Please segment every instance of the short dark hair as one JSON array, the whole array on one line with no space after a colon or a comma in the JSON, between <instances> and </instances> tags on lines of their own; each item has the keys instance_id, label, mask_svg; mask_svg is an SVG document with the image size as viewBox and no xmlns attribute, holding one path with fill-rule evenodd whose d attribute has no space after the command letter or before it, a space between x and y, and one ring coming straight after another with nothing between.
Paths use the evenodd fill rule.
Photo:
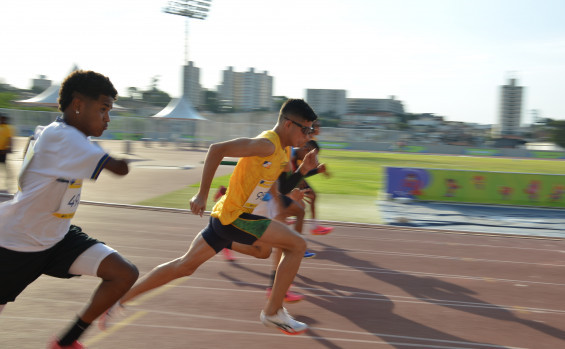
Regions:
<instances>
[{"instance_id":1,"label":"short dark hair","mask_svg":"<svg viewBox=\"0 0 565 349\"><path fill-rule=\"evenodd\" d=\"M312 139L305 143L305 147L309 147L310 148L319 150L320 149L319 144L314 140Z\"/></svg>"},{"instance_id":2,"label":"short dark hair","mask_svg":"<svg viewBox=\"0 0 565 349\"><path fill-rule=\"evenodd\" d=\"M75 96L75 93L79 93L87 97L94 99L98 99L100 95L111 96L115 101L117 98L117 91L114 87L109 78L99 73L91 71L76 70L66 77L62 84L59 93L59 97L58 101L59 105L59 110L63 112L70 104Z\"/></svg>"},{"instance_id":3,"label":"short dark hair","mask_svg":"<svg viewBox=\"0 0 565 349\"><path fill-rule=\"evenodd\" d=\"M279 123L285 117L287 117L291 115L295 115L306 121L313 121L317 119L317 116L313 109L302 99L288 99L282 106L279 113Z\"/></svg>"}]
</instances>

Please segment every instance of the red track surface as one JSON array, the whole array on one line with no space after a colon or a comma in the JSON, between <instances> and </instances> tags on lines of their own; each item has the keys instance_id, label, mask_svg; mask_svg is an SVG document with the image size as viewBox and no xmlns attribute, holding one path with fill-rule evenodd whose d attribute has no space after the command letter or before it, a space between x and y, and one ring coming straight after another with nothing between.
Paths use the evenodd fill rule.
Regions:
<instances>
[{"instance_id":1,"label":"red track surface","mask_svg":"<svg viewBox=\"0 0 565 349\"><path fill-rule=\"evenodd\" d=\"M451 233L388 227L337 226L333 233L325 236L307 236L310 249L318 253L317 258L303 261L293 290L307 295L304 301L286 306L290 313L312 327L301 336L286 336L259 323L259 314L264 302L270 262L239 255L236 262L226 262L218 255L205 264L192 277L180 279L141 298L129 307L125 318L104 333L92 326L82 340L91 348L348 348L565 348L565 240L558 240ZM91 206L82 206L75 220L85 231L109 244L135 263L143 274L159 264L181 255L208 219L187 214ZM95 278L85 277L68 280L41 277L0 315L0 348L43 348L50 337L64 329L87 299L98 282Z\"/></svg>"},{"instance_id":2,"label":"red track surface","mask_svg":"<svg viewBox=\"0 0 565 349\"><path fill-rule=\"evenodd\" d=\"M303 261L293 290L306 295L306 300L286 306L296 318L309 324L312 328L301 336L288 336L263 326L259 321L259 314L264 302L270 262L239 255L236 262L226 262L218 255L206 263L192 277L180 279L140 298L130 306L125 318L105 332L100 332L94 324L82 339L90 349L105 348L244 348L248 349L305 348L494 348L507 347L565 349L565 240L441 232L382 226L336 226L331 234L323 236L308 235L309 249L318 253L317 258ZM179 256L185 252L196 233L204 227L208 219L187 214L84 205L80 207L74 222L91 235L104 241L134 262L143 274L159 264ZM49 339L63 330L87 301L98 282L97 278L83 277L69 280L41 277L0 313L0 348L44 348ZM96 184L86 183L83 195L84 200L131 203L169 192L199 181L201 163L206 153L158 147L146 148L136 144L132 173L124 179L103 174ZM118 154L122 144L104 140L103 146ZM220 167L219 174L229 173L233 167ZM194 170L179 169L185 165L194 165ZM12 160L14 168L20 163Z\"/></svg>"}]
</instances>

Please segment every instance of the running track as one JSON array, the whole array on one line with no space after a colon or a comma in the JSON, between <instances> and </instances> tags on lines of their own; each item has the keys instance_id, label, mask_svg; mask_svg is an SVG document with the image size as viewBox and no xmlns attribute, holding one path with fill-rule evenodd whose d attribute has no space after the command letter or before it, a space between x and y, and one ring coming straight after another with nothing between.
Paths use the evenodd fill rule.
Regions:
<instances>
[{"instance_id":1,"label":"running track","mask_svg":"<svg viewBox=\"0 0 565 349\"><path fill-rule=\"evenodd\" d=\"M181 279L142 297L129 307L125 318L104 333L92 326L82 340L90 348L270 348L379 348L565 348L565 240L423 230L384 226L340 225L328 236L307 236L310 249L318 253L317 258L303 261L294 289L308 296L304 301L286 306L292 315L310 325L311 329L301 336L287 336L263 326L257 317L265 300L265 285L268 281L269 260L259 260L239 255L236 262L227 262L217 255L191 277ZM208 219L190 215L181 210L154 210L88 205L81 205L74 223L83 227L86 232L106 242L135 263L143 275L156 265L181 255ZM0 316L0 348L44 348L49 338L63 329L86 301L97 282L96 278L83 277L66 281L42 276L22 294L16 303L9 304Z\"/></svg>"}]
</instances>

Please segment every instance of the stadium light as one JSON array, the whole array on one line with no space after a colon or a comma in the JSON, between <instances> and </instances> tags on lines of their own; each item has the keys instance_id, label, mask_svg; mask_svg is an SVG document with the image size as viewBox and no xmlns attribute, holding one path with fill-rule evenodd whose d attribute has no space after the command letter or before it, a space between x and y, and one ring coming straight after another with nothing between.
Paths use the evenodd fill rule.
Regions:
<instances>
[{"instance_id":1,"label":"stadium light","mask_svg":"<svg viewBox=\"0 0 565 349\"><path fill-rule=\"evenodd\" d=\"M186 18L185 25L185 42L184 63L188 62L188 18L203 20L207 18L210 8L212 0L173 0L169 1L167 6L163 8L163 12L170 14L182 16Z\"/></svg>"},{"instance_id":2,"label":"stadium light","mask_svg":"<svg viewBox=\"0 0 565 349\"><path fill-rule=\"evenodd\" d=\"M207 18L208 13L210 9L211 3L212 0L179 0L175 1L169 1L167 7L163 8L163 12L190 18L203 20Z\"/></svg>"}]
</instances>

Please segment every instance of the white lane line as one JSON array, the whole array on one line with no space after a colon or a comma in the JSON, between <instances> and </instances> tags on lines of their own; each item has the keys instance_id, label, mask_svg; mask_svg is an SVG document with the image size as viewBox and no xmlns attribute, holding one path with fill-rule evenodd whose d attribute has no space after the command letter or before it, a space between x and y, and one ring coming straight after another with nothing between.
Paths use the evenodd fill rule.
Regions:
<instances>
[{"instance_id":1,"label":"white lane line","mask_svg":"<svg viewBox=\"0 0 565 349\"><path fill-rule=\"evenodd\" d=\"M528 265L550 267L565 267L565 264L555 263L546 263L528 262L505 260L488 259L482 258L464 257L440 255L421 254L417 253L394 252L379 250L366 250L354 249L332 248L325 248L321 250L315 252L336 252L344 254L356 254L379 255L398 256L414 258L437 259L470 262L493 263ZM156 251L165 252L178 253L178 250L160 249L149 247L144 247L116 244L112 244L113 247L117 249L124 249L128 248L132 249ZM178 246L180 242L189 244L188 238L187 240L178 240L174 241L168 240ZM145 241L155 241L162 242L162 239L142 239Z\"/></svg>"},{"instance_id":2,"label":"white lane line","mask_svg":"<svg viewBox=\"0 0 565 349\"><path fill-rule=\"evenodd\" d=\"M182 326L154 325L139 324L129 323L123 327L143 328L160 329L217 333L262 337L275 337L293 340L304 340L319 339L319 340L340 342L403 346L429 348L433 344L433 348L444 349L468 349L485 347L491 348L523 349L525 348L503 346L485 343L477 343L473 342L441 340L430 338L391 335L385 334L365 332L349 331L334 329L311 327L310 330L314 330L370 336L381 337L385 340L374 340L352 339L337 337L314 336L308 335L308 332L303 335L297 336L290 336L281 334L269 333L261 333L254 331L228 330L224 330L216 328L209 328ZM3 316L3 318L14 320L33 321L46 322L44 321L59 322L68 322L68 318L64 320L60 319L14 316ZM218 321L230 321L250 323L262 326L259 322L255 321L236 319L231 319L223 317L205 317ZM189 314L166 312L158 312L147 310L147 312L164 314L187 317L185 316L204 318L204 317ZM385 338L397 339L415 341L420 341L425 343L394 342L386 340ZM438 343L458 345L456 346L450 346L434 344Z\"/></svg>"},{"instance_id":3,"label":"white lane line","mask_svg":"<svg viewBox=\"0 0 565 349\"><path fill-rule=\"evenodd\" d=\"M434 273L405 270L394 270L376 267L366 267L349 265L339 265L314 262L310 261L307 263L302 263L300 267L302 269L326 270L336 272L344 271L345 272L358 272L376 274L389 274L400 275L404 274L414 276L419 276L434 277L444 279L458 279L482 281L526 284L537 285L560 286L565 286L565 283L548 282L513 279L498 278L490 276L473 276L457 274ZM143 255L123 254L129 259L158 259L156 260L170 259L170 256L151 256ZM264 265L270 265L270 261L261 260L250 257L238 256L238 260L242 260L246 259L254 262L248 264L253 266ZM205 263L226 263L226 261L211 259ZM178 251L161 250L168 252L178 253ZM149 249L153 251L160 251L157 249Z\"/></svg>"},{"instance_id":4,"label":"white lane line","mask_svg":"<svg viewBox=\"0 0 565 349\"><path fill-rule=\"evenodd\" d=\"M564 251L562 250L550 249L527 247L510 246L506 245L481 244L454 242L421 240L422 239L410 239L388 238L380 237L358 236L347 234L341 234L333 232L323 237L324 239L333 237L337 238L341 238L349 240L377 241L396 242L415 244L424 244L433 245L467 247L492 248L499 249L524 250L528 250L560 253ZM314 243L317 240L313 240Z\"/></svg>"},{"instance_id":5,"label":"white lane line","mask_svg":"<svg viewBox=\"0 0 565 349\"><path fill-rule=\"evenodd\" d=\"M428 229L420 229L412 227L400 227L383 224L361 223L320 220L317 222L324 224L329 224L337 227L341 226L345 227L364 228L368 228L374 230L384 230L387 234L410 233L442 234L465 235L484 237L504 238L527 239L545 240L552 241L565 241L564 237L554 237L531 235L502 234L494 232L488 233L467 231ZM87 205L138 210L146 210L158 212L165 212L187 214L191 214L190 209L184 209L148 206L129 204L110 203L84 200L79 203ZM205 216L209 216L211 211L205 211ZM306 219L304 223L309 223L310 219Z\"/></svg>"},{"instance_id":6,"label":"white lane line","mask_svg":"<svg viewBox=\"0 0 565 349\"><path fill-rule=\"evenodd\" d=\"M502 260L489 259L468 257L448 256L442 255L436 255L412 253L398 252L392 252L380 250L362 250L354 249L330 248L326 248L320 252L328 252L355 253L368 254L385 255L389 255L418 258L441 259L465 261L496 263L521 264L529 265L533 265L557 267L565 267L565 264L542 263Z\"/></svg>"},{"instance_id":7,"label":"white lane line","mask_svg":"<svg viewBox=\"0 0 565 349\"><path fill-rule=\"evenodd\" d=\"M498 278L490 276L472 276L457 274L434 273L405 270L394 270L383 268L339 265L309 262L301 264L300 268L305 269L326 270L334 272L357 272L390 275L388 274L399 275L405 274L412 276L422 276L439 278L444 279L455 279L472 280L484 282L495 282L514 283L536 285L560 286L565 286L565 283L548 282L513 279ZM128 259L141 259L146 260L150 259L165 260L172 258L168 256L153 256L125 254ZM248 264L254 266L261 265L270 265L270 262L266 262L252 258L241 257L237 259L248 259L255 262ZM223 260L215 260L211 259L205 263L227 263ZM156 249L151 250L156 251Z\"/></svg>"},{"instance_id":8,"label":"white lane line","mask_svg":"<svg viewBox=\"0 0 565 349\"><path fill-rule=\"evenodd\" d=\"M454 308L479 308L506 312L511 311L527 312L541 314L552 314L561 315L565 314L565 310L529 307L516 305L503 305L484 302L457 301L438 298L424 298L409 296L401 296L390 294L385 294L366 292L354 292L346 290L337 289L323 289L311 287L296 287L308 297L314 297L330 299L365 300L365 301L402 303L426 305L436 305ZM191 277L190 279L196 281L204 281L234 284L259 288L255 290L236 288L217 287L193 285L185 285L181 284L175 285L170 285L169 288L203 290L232 293L239 293L256 294L265 295L264 284L217 279ZM41 302L56 303L82 304L83 303L64 300L30 297L25 298L27 299Z\"/></svg>"}]
</instances>

